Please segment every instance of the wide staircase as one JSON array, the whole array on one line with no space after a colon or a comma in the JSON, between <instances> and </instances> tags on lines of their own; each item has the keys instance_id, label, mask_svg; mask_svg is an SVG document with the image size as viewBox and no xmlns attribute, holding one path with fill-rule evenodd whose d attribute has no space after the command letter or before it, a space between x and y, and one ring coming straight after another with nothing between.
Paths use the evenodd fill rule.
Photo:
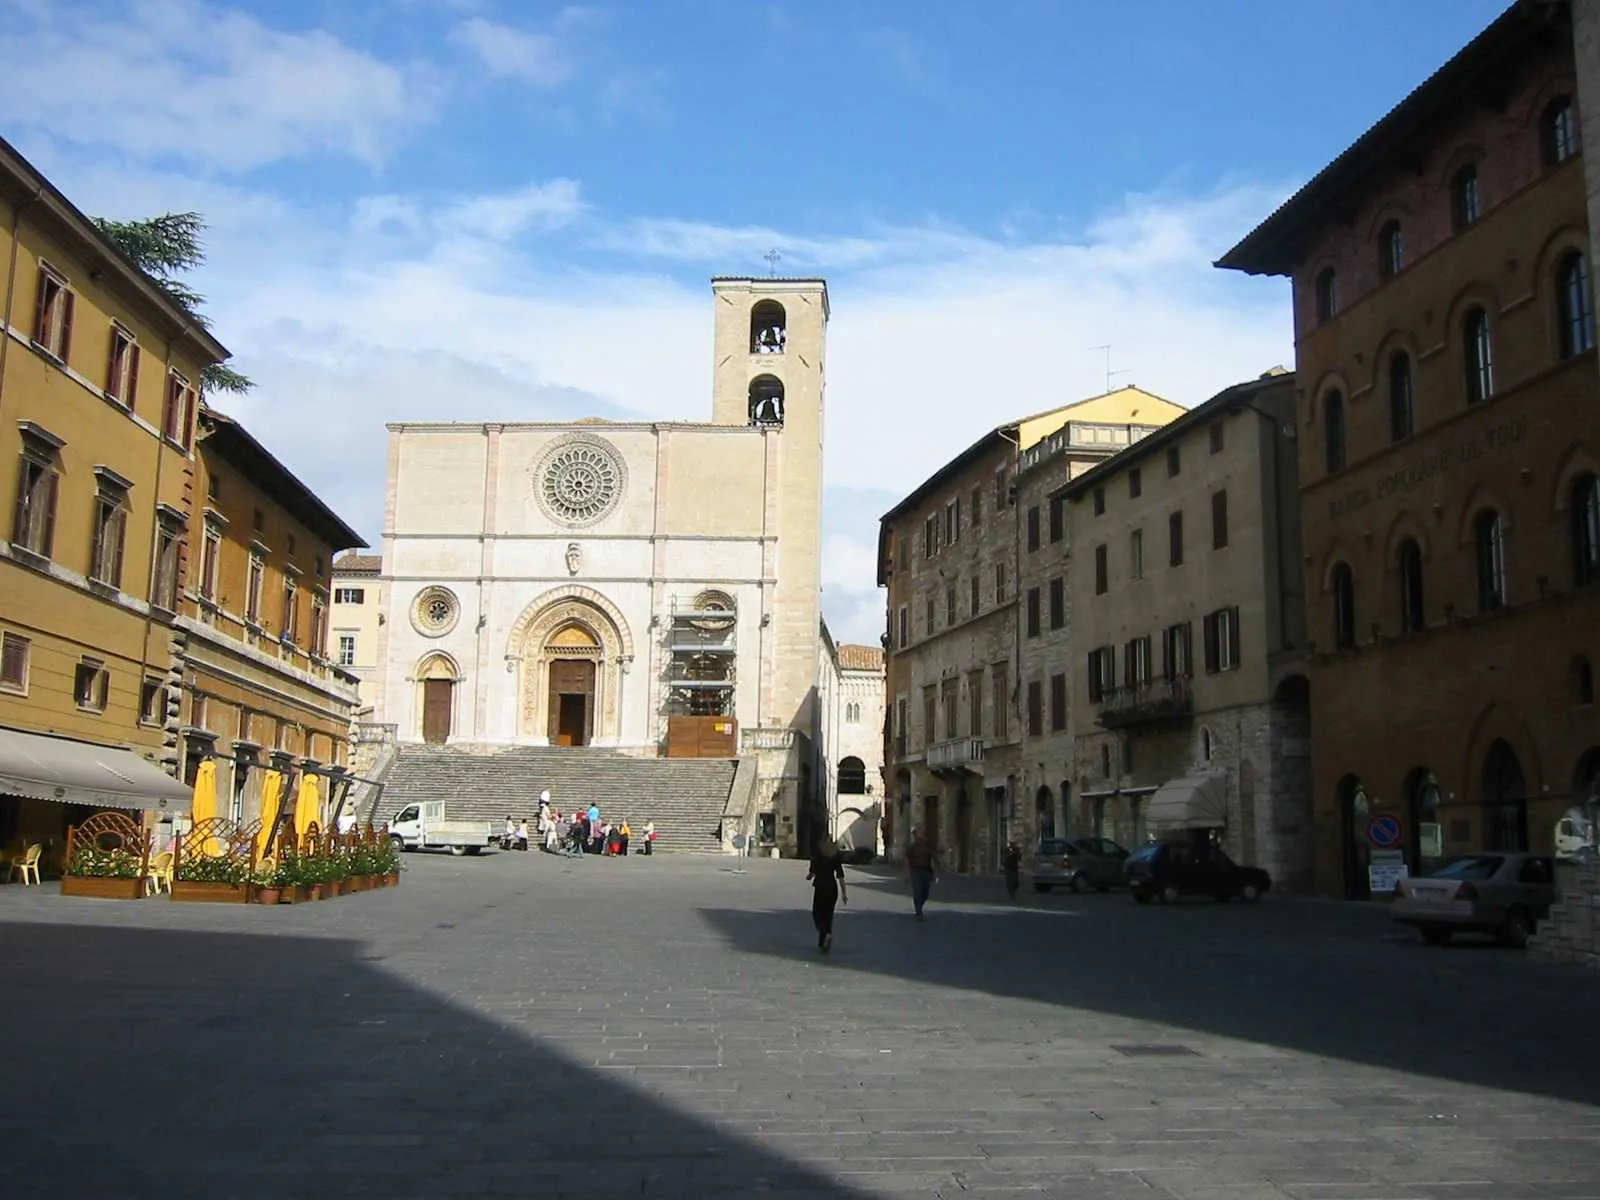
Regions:
<instances>
[{"instance_id":1,"label":"wide staircase","mask_svg":"<svg viewBox=\"0 0 1600 1200\"><path fill-rule=\"evenodd\" d=\"M611 820L627 818L636 836L630 851L637 851L646 821L655 821L658 851L720 852L718 831L736 772L736 760L642 758L589 748L399 745L382 779L384 787L376 802L368 798L358 817L383 822L412 802L444 800L449 818L492 820L498 834L506 816L528 819L531 833L541 790L549 789L553 806L565 815L593 803Z\"/></svg>"}]
</instances>

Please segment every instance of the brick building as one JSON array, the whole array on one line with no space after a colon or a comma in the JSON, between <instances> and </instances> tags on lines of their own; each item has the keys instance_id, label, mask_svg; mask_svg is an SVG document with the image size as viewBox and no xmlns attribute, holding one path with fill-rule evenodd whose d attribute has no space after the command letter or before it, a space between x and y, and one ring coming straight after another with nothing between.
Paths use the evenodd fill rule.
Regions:
<instances>
[{"instance_id":1,"label":"brick building","mask_svg":"<svg viewBox=\"0 0 1600 1200\"><path fill-rule=\"evenodd\" d=\"M1049 688L1051 726L1070 721L1076 791L1061 783L1072 836L1109 837L1130 848L1164 832L1209 830L1237 860L1265 867L1281 886L1301 890L1309 884L1310 779L1299 507L1294 441L1295 379L1281 369L1223 392L1054 492L1050 502L1063 506L1071 641L1070 700L1062 705L1058 687Z\"/></svg>"},{"instance_id":2,"label":"brick building","mask_svg":"<svg viewBox=\"0 0 1600 1200\"><path fill-rule=\"evenodd\" d=\"M1222 258L1218 266L1292 278L1297 349L1299 438L1310 659L1317 887L1355 898L1369 893L1368 820L1380 811L1400 817L1411 870L1473 848L1532 848L1570 858L1592 843L1600 802L1600 735L1595 716L1593 667L1600 643L1600 389L1572 35L1567 5L1523 1L1512 7Z\"/></svg>"},{"instance_id":3,"label":"brick building","mask_svg":"<svg viewBox=\"0 0 1600 1200\"><path fill-rule=\"evenodd\" d=\"M948 870L994 871L1005 839L1032 837L1033 817L1018 811L1021 732L1017 709L1023 652L1019 642L1018 582L1026 558L1042 548L1047 517L1038 504L1017 505L1017 477L1022 455L1064 430L1082 462L1098 461L1129 441L1131 426L1168 421L1183 409L1133 387L1031 416L993 428L930 477L881 519L878 583L888 589L885 774L890 797L886 838L892 852L905 844L914 825L921 822Z\"/></svg>"}]
</instances>

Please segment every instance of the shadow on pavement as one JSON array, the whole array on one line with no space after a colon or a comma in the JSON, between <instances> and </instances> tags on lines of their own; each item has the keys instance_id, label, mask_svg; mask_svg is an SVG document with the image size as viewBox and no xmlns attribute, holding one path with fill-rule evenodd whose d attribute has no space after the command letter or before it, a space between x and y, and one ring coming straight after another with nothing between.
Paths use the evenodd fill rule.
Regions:
<instances>
[{"instance_id":1,"label":"shadow on pavement","mask_svg":"<svg viewBox=\"0 0 1600 1200\"><path fill-rule=\"evenodd\" d=\"M82 925L2 923L0 944L8 978L0 999L0 1056L6 1077L0 1119L5 1135L4 1190L8 1195L180 1200L291 1200L321 1196L722 1197L765 1195L846 1199L861 1193L694 1118L497 1024L408 986L366 959L359 943L335 939L180 932Z\"/></svg>"},{"instance_id":2,"label":"shadow on pavement","mask_svg":"<svg viewBox=\"0 0 1600 1200\"><path fill-rule=\"evenodd\" d=\"M1087 1010L1471 1085L1600 1105L1600 1038L1592 1033L1600 1004L1600 975L1528 960L1519 954L1457 953L1359 934L1388 926L1360 913L1354 937L1334 907L1313 905L1197 905L1137 907L1125 894L1083 897L1070 907L930 905L927 923L865 904L842 914L831 968L890 975L911 982ZM818 957L803 912L706 908L702 917L740 951L804 961Z\"/></svg>"}]
</instances>

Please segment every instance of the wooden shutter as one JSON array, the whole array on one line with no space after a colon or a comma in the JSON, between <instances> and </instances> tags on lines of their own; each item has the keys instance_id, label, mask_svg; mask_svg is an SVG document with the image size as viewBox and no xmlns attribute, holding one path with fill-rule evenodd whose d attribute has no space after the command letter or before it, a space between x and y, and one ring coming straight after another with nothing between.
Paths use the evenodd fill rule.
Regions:
<instances>
[{"instance_id":1,"label":"wooden shutter","mask_svg":"<svg viewBox=\"0 0 1600 1200\"><path fill-rule=\"evenodd\" d=\"M138 379L141 357L140 348L136 342L129 347L126 395L123 400L130 411L134 409L136 403Z\"/></svg>"},{"instance_id":2,"label":"wooden shutter","mask_svg":"<svg viewBox=\"0 0 1600 1200\"><path fill-rule=\"evenodd\" d=\"M46 324L48 291L49 284L54 283L54 279L42 266L38 272L36 298L36 311L34 333L34 340L41 345L48 345Z\"/></svg>"},{"instance_id":3,"label":"wooden shutter","mask_svg":"<svg viewBox=\"0 0 1600 1200\"><path fill-rule=\"evenodd\" d=\"M57 353L59 358L64 364L69 361L72 327L74 314L75 296L69 289L62 287L62 306L61 334Z\"/></svg>"},{"instance_id":4,"label":"wooden shutter","mask_svg":"<svg viewBox=\"0 0 1600 1200\"><path fill-rule=\"evenodd\" d=\"M1215 673L1219 670L1218 613L1211 613L1204 617L1205 667L1206 673Z\"/></svg>"}]
</instances>

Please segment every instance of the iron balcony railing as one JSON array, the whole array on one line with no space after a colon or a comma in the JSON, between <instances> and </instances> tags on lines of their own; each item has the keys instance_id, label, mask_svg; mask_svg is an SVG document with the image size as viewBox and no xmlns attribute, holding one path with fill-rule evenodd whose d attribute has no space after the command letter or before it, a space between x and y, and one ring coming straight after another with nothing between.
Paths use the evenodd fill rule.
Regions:
<instances>
[{"instance_id":1,"label":"iron balcony railing","mask_svg":"<svg viewBox=\"0 0 1600 1200\"><path fill-rule=\"evenodd\" d=\"M926 761L930 770L948 770L981 766L987 744L986 739L978 736L963 736L935 742L928 747Z\"/></svg>"},{"instance_id":2,"label":"iron balcony railing","mask_svg":"<svg viewBox=\"0 0 1600 1200\"><path fill-rule=\"evenodd\" d=\"M1097 703L1097 721L1104 728L1118 728L1187 718L1193 714L1193 698L1188 678L1179 677L1171 679L1158 679L1106 690Z\"/></svg>"}]
</instances>

